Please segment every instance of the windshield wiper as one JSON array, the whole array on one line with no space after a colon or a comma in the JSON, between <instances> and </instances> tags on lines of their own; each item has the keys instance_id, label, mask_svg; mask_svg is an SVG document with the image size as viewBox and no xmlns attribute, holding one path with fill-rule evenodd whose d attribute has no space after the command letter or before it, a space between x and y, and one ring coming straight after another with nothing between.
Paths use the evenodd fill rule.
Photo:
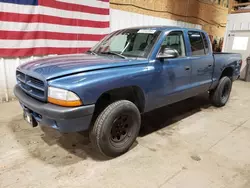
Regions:
<instances>
[{"instance_id":1,"label":"windshield wiper","mask_svg":"<svg viewBox=\"0 0 250 188\"><path fill-rule=\"evenodd\" d=\"M92 54L93 55L99 55L93 51L89 50L87 52Z\"/></svg>"},{"instance_id":2,"label":"windshield wiper","mask_svg":"<svg viewBox=\"0 0 250 188\"><path fill-rule=\"evenodd\" d=\"M101 52L101 54L106 54L115 55L120 57L124 59L128 58L127 57L121 54L115 52L109 51L107 52Z\"/></svg>"}]
</instances>

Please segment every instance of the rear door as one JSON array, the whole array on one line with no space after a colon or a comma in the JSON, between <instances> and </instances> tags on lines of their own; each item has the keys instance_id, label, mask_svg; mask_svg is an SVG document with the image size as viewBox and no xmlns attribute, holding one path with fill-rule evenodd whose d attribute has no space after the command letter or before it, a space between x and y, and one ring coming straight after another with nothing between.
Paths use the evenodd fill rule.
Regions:
<instances>
[{"instance_id":1,"label":"rear door","mask_svg":"<svg viewBox=\"0 0 250 188\"><path fill-rule=\"evenodd\" d=\"M201 93L208 90L212 82L212 76L213 72L214 60L211 48L211 46L208 39L204 33L199 31L194 31L190 30L187 34L188 35L190 52L189 50L189 57L191 61L192 68L191 75L191 85L192 91L194 95Z\"/></svg>"}]
</instances>

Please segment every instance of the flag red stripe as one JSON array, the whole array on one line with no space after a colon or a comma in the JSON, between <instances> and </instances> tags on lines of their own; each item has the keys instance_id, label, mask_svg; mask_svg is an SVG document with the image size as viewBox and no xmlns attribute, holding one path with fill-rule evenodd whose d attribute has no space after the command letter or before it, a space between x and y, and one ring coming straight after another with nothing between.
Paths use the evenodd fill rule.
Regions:
<instances>
[{"instance_id":1,"label":"flag red stripe","mask_svg":"<svg viewBox=\"0 0 250 188\"><path fill-rule=\"evenodd\" d=\"M17 22L34 23L41 23L56 24L60 25L79 26L84 27L103 28L108 28L109 26L109 22L96 21L88 20L75 19L65 18L53 16L34 14L35 15L29 14L10 13L8 12L0 12L0 20L3 21Z\"/></svg>"},{"instance_id":2,"label":"flag red stripe","mask_svg":"<svg viewBox=\"0 0 250 188\"><path fill-rule=\"evenodd\" d=\"M96 14L105 15L109 15L109 9L104 8L100 8L88 6L76 4L71 3L67 3L54 0L40 0L39 3L39 5L45 6L53 8L66 10L73 11L83 12L87 13Z\"/></svg>"},{"instance_id":3,"label":"flag red stripe","mask_svg":"<svg viewBox=\"0 0 250 188\"><path fill-rule=\"evenodd\" d=\"M37 48L19 49L4 49L0 48L0 51L1 57L15 57L34 56L32 55L36 56L43 55L56 54L60 55L61 54L67 54L82 53L88 50L90 48L54 48L40 47L42 48Z\"/></svg>"},{"instance_id":4,"label":"flag red stripe","mask_svg":"<svg viewBox=\"0 0 250 188\"><path fill-rule=\"evenodd\" d=\"M0 30L0 39L7 40L24 40L39 39L43 39L62 40L70 40L95 41L99 41L104 37L107 35L100 35L82 34L63 33L56 32L38 31L25 32L23 31L10 31Z\"/></svg>"}]
</instances>

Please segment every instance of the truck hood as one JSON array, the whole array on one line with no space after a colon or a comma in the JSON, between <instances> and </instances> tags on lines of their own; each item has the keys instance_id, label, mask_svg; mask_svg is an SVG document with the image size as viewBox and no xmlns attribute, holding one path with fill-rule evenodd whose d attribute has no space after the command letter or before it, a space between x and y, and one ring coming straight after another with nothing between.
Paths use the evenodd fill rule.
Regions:
<instances>
[{"instance_id":1,"label":"truck hood","mask_svg":"<svg viewBox=\"0 0 250 188\"><path fill-rule=\"evenodd\" d=\"M73 55L63 55L44 58L32 61L19 66L18 69L22 72L29 75L40 79L47 80L63 76L82 72L109 68L125 66L129 66L137 64L140 64L148 62L148 60L123 59L119 58L113 58L110 56L97 56L86 54L75 54Z\"/></svg>"}]
</instances>

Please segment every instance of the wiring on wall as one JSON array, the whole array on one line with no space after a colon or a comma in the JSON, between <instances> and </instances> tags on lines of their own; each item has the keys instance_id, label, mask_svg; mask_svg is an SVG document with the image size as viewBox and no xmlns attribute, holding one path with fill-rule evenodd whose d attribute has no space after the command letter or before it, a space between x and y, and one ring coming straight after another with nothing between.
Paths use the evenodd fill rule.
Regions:
<instances>
[{"instance_id":1,"label":"wiring on wall","mask_svg":"<svg viewBox=\"0 0 250 188\"><path fill-rule=\"evenodd\" d=\"M214 23L208 21L198 17L194 16L183 15L175 13L165 10L166 11L160 10L156 10L148 8L143 7L130 3L118 3L110 2L110 4L121 6L130 6L140 9L153 12L166 13L176 16L180 17L191 18L197 19L202 21L208 24L213 25L219 27L227 27L224 25L222 25L226 23L218 23L214 21L213 21Z\"/></svg>"}]
</instances>

